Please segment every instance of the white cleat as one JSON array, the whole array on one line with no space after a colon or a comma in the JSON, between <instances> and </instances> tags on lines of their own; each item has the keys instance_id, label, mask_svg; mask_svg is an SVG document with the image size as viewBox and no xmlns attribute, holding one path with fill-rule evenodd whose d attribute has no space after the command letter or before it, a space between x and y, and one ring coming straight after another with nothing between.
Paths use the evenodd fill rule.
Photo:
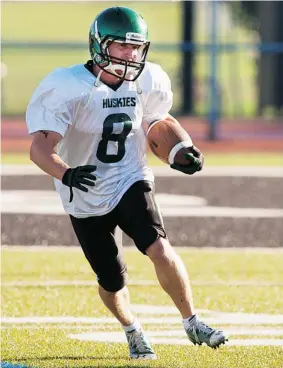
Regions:
<instances>
[{"instance_id":1,"label":"white cleat","mask_svg":"<svg viewBox=\"0 0 283 368\"><path fill-rule=\"evenodd\" d=\"M130 357L132 359L153 360L157 359L156 355L152 349L149 342L141 329L138 330L134 330L129 332L126 332L126 335L129 347Z\"/></svg>"}]
</instances>

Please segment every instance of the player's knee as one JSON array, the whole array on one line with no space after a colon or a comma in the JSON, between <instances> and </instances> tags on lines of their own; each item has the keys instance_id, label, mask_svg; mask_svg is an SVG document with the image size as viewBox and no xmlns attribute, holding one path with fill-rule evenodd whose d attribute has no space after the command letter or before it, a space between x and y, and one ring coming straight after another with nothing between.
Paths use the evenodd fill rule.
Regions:
<instances>
[{"instance_id":1,"label":"player's knee","mask_svg":"<svg viewBox=\"0 0 283 368\"><path fill-rule=\"evenodd\" d=\"M127 273L128 272L124 271L123 272L119 272L110 274L100 275L98 278L98 282L100 286L104 289L109 292L117 292L122 289L127 283Z\"/></svg>"},{"instance_id":2,"label":"player's knee","mask_svg":"<svg viewBox=\"0 0 283 368\"><path fill-rule=\"evenodd\" d=\"M146 253L152 261L159 260L166 258L170 258L170 257L172 253L172 248L167 238L159 237L146 251Z\"/></svg>"}]
</instances>

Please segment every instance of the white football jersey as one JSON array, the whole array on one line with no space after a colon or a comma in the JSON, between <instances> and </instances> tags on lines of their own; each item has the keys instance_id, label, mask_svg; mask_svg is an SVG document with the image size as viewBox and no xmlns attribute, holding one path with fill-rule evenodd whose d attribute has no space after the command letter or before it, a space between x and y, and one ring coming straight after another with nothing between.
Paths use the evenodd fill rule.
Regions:
<instances>
[{"instance_id":1,"label":"white football jersey","mask_svg":"<svg viewBox=\"0 0 283 368\"><path fill-rule=\"evenodd\" d=\"M157 119L161 119L170 111L172 104L171 84L168 76L159 65L147 62L143 71L138 79L138 83L124 81L120 87L115 91L102 82L95 86L96 77L82 64L57 69L44 78L35 91L27 108L26 119L29 134L42 130L56 131L63 136L57 147L57 152L61 159L71 167L86 165L96 165L97 169L93 174L97 176L96 185L92 187L88 186L87 194L73 187L74 196L73 201L69 204L70 189L59 180L55 179L56 189L60 196L66 212L76 217L83 217L104 215L114 209L123 195L132 184L140 180L154 180L152 171L147 167L146 154L146 135L142 126L142 121L149 123Z\"/></svg>"}]
</instances>

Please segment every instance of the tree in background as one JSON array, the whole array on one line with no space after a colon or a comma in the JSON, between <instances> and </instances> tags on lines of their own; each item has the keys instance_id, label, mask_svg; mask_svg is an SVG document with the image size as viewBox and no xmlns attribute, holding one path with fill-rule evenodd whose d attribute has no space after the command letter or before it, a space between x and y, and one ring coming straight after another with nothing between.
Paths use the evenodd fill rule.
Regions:
<instances>
[{"instance_id":1,"label":"tree in background","mask_svg":"<svg viewBox=\"0 0 283 368\"><path fill-rule=\"evenodd\" d=\"M283 43L283 1L240 1L238 2L229 2L232 9L232 15L234 19L242 25L258 33L261 43L270 43L279 42ZM260 52L257 65L258 71L258 111L260 115L268 108L272 108L279 112L283 113L283 53L273 52Z\"/></svg>"}]
</instances>

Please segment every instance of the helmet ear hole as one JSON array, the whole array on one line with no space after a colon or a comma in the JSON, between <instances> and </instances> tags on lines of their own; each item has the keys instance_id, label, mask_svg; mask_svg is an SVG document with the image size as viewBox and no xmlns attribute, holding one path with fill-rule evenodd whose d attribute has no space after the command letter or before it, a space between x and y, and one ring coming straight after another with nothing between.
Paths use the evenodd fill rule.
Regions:
<instances>
[{"instance_id":1,"label":"helmet ear hole","mask_svg":"<svg viewBox=\"0 0 283 368\"><path fill-rule=\"evenodd\" d=\"M89 49L92 60L93 58L95 53L94 44L94 40L91 38L89 38Z\"/></svg>"},{"instance_id":2,"label":"helmet ear hole","mask_svg":"<svg viewBox=\"0 0 283 368\"><path fill-rule=\"evenodd\" d=\"M101 51L106 52L104 51L108 51L109 43L109 39L105 39L104 37L104 39L100 44Z\"/></svg>"}]
</instances>

